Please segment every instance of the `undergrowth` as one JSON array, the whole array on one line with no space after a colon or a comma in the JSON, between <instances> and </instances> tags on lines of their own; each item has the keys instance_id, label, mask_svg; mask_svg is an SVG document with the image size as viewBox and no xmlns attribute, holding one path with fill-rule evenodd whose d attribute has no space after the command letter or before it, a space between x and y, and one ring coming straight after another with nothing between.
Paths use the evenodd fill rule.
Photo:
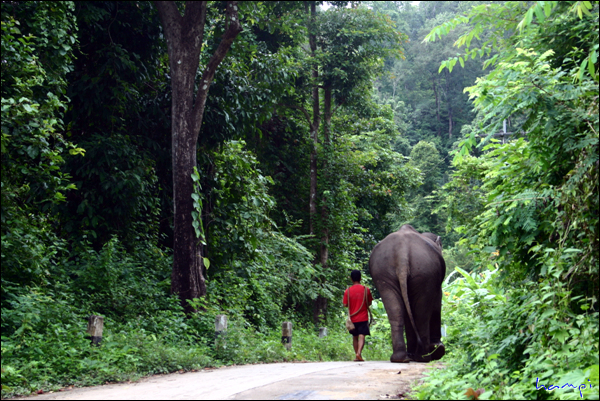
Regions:
<instances>
[{"instance_id":1,"label":"undergrowth","mask_svg":"<svg viewBox=\"0 0 600 401\"><path fill-rule=\"evenodd\" d=\"M598 312L587 313L591 300L572 298L557 274L557 269L553 269L536 283L526 282L505 291L499 284L499 269L468 273L458 268L456 272L447 278L444 287L443 315L447 326L446 348L448 352L443 359L449 362L442 368L433 369L423 384L415 388L415 396L420 399L473 399L473 393L479 389L478 399L598 399L598 366L599 361L598 346L599 327ZM581 306L580 313L573 313L568 302L578 302ZM461 273L463 277L450 282L457 273Z\"/></svg>"},{"instance_id":2,"label":"undergrowth","mask_svg":"<svg viewBox=\"0 0 600 401\"><path fill-rule=\"evenodd\" d=\"M148 331L135 324L120 324L110 319L105 319L105 329L100 347L91 345L84 332L86 326L84 316L71 315L70 324L57 320L49 324L43 333L30 332L16 341L12 338L2 338L2 398L31 393L33 391L54 391L67 386L87 386L120 381L136 380L143 376L229 365L300 361L333 361L353 359L352 338L343 328L341 318L338 327L329 327L327 336L320 338L314 328L299 327L293 329L292 348L288 351L281 342L281 329L271 329L266 332L259 332L243 320L229 321L227 333L215 339L214 332L198 332L193 329L200 316L187 321L180 320L183 316L182 312L176 312L173 319L166 319L157 331ZM384 333L380 333L374 328L372 338L367 337L367 344L363 353L366 360L389 358L391 346ZM182 330L177 334L178 339L170 338L168 330Z\"/></svg>"},{"instance_id":3,"label":"undergrowth","mask_svg":"<svg viewBox=\"0 0 600 401\"><path fill-rule=\"evenodd\" d=\"M327 337L319 338L317 328L292 316L281 315L281 321L288 320L293 322L292 348L288 351L281 342L281 327L254 326L245 316L245 311L230 307L238 302L209 296L193 301L199 312L186 319L178 298L169 294L170 257L151 246L127 253L114 238L99 252L89 250L80 256L56 265L46 285L17 286L3 278L1 368L2 398L24 395L40 391L47 392L70 386L86 386L139 379L143 376L229 365L294 361L332 361L353 359L352 338L344 328L344 314L329 317ZM381 304L376 301L372 309L377 319L363 352L365 360L387 359L391 351L388 322ZM86 333L87 317L92 314L104 316L103 338L99 347L91 345ZM227 333L215 339L215 317L221 313L228 314L229 320Z\"/></svg>"}]
</instances>

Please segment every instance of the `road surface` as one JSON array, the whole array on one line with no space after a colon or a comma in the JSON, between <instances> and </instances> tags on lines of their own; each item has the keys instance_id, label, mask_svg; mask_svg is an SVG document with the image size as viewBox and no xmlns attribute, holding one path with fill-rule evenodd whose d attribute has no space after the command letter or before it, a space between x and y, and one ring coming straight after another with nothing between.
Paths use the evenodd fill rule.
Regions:
<instances>
[{"instance_id":1,"label":"road surface","mask_svg":"<svg viewBox=\"0 0 600 401\"><path fill-rule=\"evenodd\" d=\"M380 361L367 362L322 362L265 364L234 366L184 373L151 376L132 383L113 384L62 391L27 397L28 400L110 400L117 399L140 400L163 399L209 399L230 400L261 399L283 400L294 399L369 399L373 400L405 398L412 384L422 377L424 372L434 365L420 363L396 364Z\"/></svg>"}]
</instances>

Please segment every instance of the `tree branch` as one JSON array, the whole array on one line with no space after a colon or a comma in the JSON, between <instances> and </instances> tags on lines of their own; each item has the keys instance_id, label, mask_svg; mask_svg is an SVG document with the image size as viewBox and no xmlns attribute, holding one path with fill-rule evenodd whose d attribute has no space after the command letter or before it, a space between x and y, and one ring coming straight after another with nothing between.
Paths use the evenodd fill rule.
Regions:
<instances>
[{"instance_id":1,"label":"tree branch","mask_svg":"<svg viewBox=\"0 0 600 401\"><path fill-rule=\"evenodd\" d=\"M205 1L198 2L194 1L187 1L185 7L185 12L182 23L184 34L193 40L195 50L198 52L198 58L201 51L206 17L207 2Z\"/></svg>"},{"instance_id":2,"label":"tree branch","mask_svg":"<svg viewBox=\"0 0 600 401\"><path fill-rule=\"evenodd\" d=\"M335 114L339 107L343 105L345 103L346 99L347 98L343 98L341 102L337 104L332 113L332 117Z\"/></svg>"},{"instance_id":3,"label":"tree branch","mask_svg":"<svg viewBox=\"0 0 600 401\"><path fill-rule=\"evenodd\" d=\"M286 107L292 109L298 110L302 112L307 120L309 126L312 126L312 122L311 121L309 112L304 108L300 106L293 105L287 104L278 104L278 106L281 106Z\"/></svg>"},{"instance_id":4,"label":"tree branch","mask_svg":"<svg viewBox=\"0 0 600 401\"><path fill-rule=\"evenodd\" d=\"M177 37L181 34L182 17L174 1L154 1L155 5L157 9L163 28L165 36L168 46L167 45L170 60L175 56L171 54L174 51L173 46L177 45L178 43Z\"/></svg>"},{"instance_id":5,"label":"tree branch","mask_svg":"<svg viewBox=\"0 0 600 401\"><path fill-rule=\"evenodd\" d=\"M206 99L209 87L214 77L215 71L226 55L230 48L234 40L242 30L238 15L238 1L227 1L227 7L226 14L229 21L227 28L222 37L217 49L209 61L202 75L202 80L199 87L193 112L193 122L201 121L201 117L204 110L204 106ZM201 127L195 127L195 132L199 132Z\"/></svg>"}]
</instances>

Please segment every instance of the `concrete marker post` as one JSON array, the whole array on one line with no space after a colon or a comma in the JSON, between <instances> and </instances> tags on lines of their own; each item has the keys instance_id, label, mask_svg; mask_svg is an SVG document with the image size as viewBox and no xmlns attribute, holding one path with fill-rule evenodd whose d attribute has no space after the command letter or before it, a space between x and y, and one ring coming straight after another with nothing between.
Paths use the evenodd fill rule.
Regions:
<instances>
[{"instance_id":1,"label":"concrete marker post","mask_svg":"<svg viewBox=\"0 0 600 401\"><path fill-rule=\"evenodd\" d=\"M287 321L289 322L283 322L282 325L282 342L286 348L286 349L290 350L292 346L292 322Z\"/></svg>"},{"instance_id":2,"label":"concrete marker post","mask_svg":"<svg viewBox=\"0 0 600 401\"><path fill-rule=\"evenodd\" d=\"M219 352L226 347L227 318L227 316L223 314L218 314L215 319L215 349Z\"/></svg>"},{"instance_id":3,"label":"concrete marker post","mask_svg":"<svg viewBox=\"0 0 600 401\"><path fill-rule=\"evenodd\" d=\"M223 314L220 314L216 316L215 325L215 333L217 337L227 331L227 316Z\"/></svg>"},{"instance_id":4,"label":"concrete marker post","mask_svg":"<svg viewBox=\"0 0 600 401\"><path fill-rule=\"evenodd\" d=\"M86 331L89 335L93 345L99 346L102 339L103 325L103 317L95 315L91 315L88 319L88 326Z\"/></svg>"},{"instance_id":5,"label":"concrete marker post","mask_svg":"<svg viewBox=\"0 0 600 401\"><path fill-rule=\"evenodd\" d=\"M226 333L227 329L227 316L223 314L220 314L216 316L215 323L215 339L218 339L217 340Z\"/></svg>"}]
</instances>

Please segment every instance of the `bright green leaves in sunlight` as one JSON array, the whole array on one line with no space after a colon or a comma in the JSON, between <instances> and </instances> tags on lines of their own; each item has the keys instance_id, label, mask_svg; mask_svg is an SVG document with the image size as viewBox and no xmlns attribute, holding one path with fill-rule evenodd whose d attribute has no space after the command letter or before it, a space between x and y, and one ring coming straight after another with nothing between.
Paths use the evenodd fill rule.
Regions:
<instances>
[{"instance_id":1,"label":"bright green leaves in sunlight","mask_svg":"<svg viewBox=\"0 0 600 401\"><path fill-rule=\"evenodd\" d=\"M53 229L54 220L49 212L56 205L65 201L67 193L74 192L75 186L69 182L69 175L61 171L67 151L83 156L84 151L65 139L63 117L68 104L66 75L72 68L72 47L76 40L74 6L72 2L17 2L2 3L1 40L1 141L2 165L1 172L2 190L1 194L2 246L2 300L6 295L5 284L12 282L25 286L46 283L51 276L50 269L56 262L57 255L64 250L65 241L57 236Z\"/></svg>"},{"instance_id":2,"label":"bright green leaves in sunlight","mask_svg":"<svg viewBox=\"0 0 600 401\"><path fill-rule=\"evenodd\" d=\"M191 176L194 183L194 192L190 195L193 199L193 205L195 210L192 212L193 220L192 224L194 228L196 236L204 246L206 242L202 220L202 208L203 210L202 199L203 195L201 191L200 176L198 172L197 167L194 166L194 171Z\"/></svg>"},{"instance_id":3,"label":"bright green leaves in sunlight","mask_svg":"<svg viewBox=\"0 0 600 401\"><path fill-rule=\"evenodd\" d=\"M2 131L1 135L3 199L2 204L12 204L15 195L23 201L29 196L43 202L54 202L64 198L62 192L67 192L67 176L58 170L60 165L64 163L63 156L65 150L79 154L84 154L70 142L65 140L61 132L63 128L62 115L67 107L65 93L66 86L65 75L71 68L72 47L76 37L67 30L74 31L73 3L66 2L58 4L48 3L12 5L2 4ZM53 45L47 46L50 41Z\"/></svg>"},{"instance_id":4,"label":"bright green leaves in sunlight","mask_svg":"<svg viewBox=\"0 0 600 401\"><path fill-rule=\"evenodd\" d=\"M402 44L408 40L406 35L396 30L391 22L383 16L363 7L356 8L332 8L320 14L317 21L319 28L317 39L317 44L320 50L316 55L315 61L322 69L322 80L325 86L330 86L336 89L338 101L346 103L357 100L348 98L362 97L367 91L365 85L370 84L372 79L383 71L383 60L387 57L403 57L403 51Z\"/></svg>"},{"instance_id":5,"label":"bright green leaves in sunlight","mask_svg":"<svg viewBox=\"0 0 600 401\"><path fill-rule=\"evenodd\" d=\"M497 257L492 254L488 258L484 269L469 273L458 268L443 283L443 317L447 333L443 340L450 352L446 354L448 361L444 369L435 369L422 385L416 388L418 399L461 398L468 387L485 388L484 396L489 399L537 399L542 393L550 399L598 399L597 367L598 313L573 312L565 309L564 297L567 293L563 283L544 280L511 286L501 286L502 274ZM544 392L536 389L536 378L540 384L551 385L570 383L577 387L584 383L593 385L582 388L582 398L577 389L567 387L561 392Z\"/></svg>"},{"instance_id":6,"label":"bright green leaves in sunlight","mask_svg":"<svg viewBox=\"0 0 600 401\"><path fill-rule=\"evenodd\" d=\"M440 66L440 71L447 67L451 71L458 61L464 68L464 62L470 58L491 56L497 48L509 49L521 36L526 34L526 30L539 30L549 17L555 18L559 1L536 1L525 12L524 3L510 1L503 4L486 4L473 7L467 15L457 17L433 29L422 42L432 42L462 25L469 25L469 30L455 41L454 46L465 49L465 54L443 61ZM586 50L588 55L581 61L578 79L582 79L584 71L597 81L598 69L597 65L598 47L592 42ZM591 11L595 6L590 1L578 1L570 3L567 10L563 4L560 11L577 15L579 19L590 18L594 17ZM489 58L483 67L495 63L496 58ZM505 39L504 35L508 32L509 36ZM471 46L476 38L475 47ZM488 39L482 40L482 35Z\"/></svg>"},{"instance_id":7,"label":"bright green leaves in sunlight","mask_svg":"<svg viewBox=\"0 0 600 401\"><path fill-rule=\"evenodd\" d=\"M484 64L495 69L466 89L478 114L455 153L453 179L440 190L448 200L447 210L452 220L451 226L465 236L461 241L475 256L476 270L467 276L457 268L463 278L445 285L444 319L452 326L448 340L456 349L452 365L444 371L437 371L420 390L420 397L459 396L468 387L482 386L491 398L536 398L542 396L555 399L598 398L598 388L588 387L581 394L573 389L557 392L536 389L535 382L554 385L592 383L594 367L598 365L598 319L599 209L598 134L599 130L597 53L598 45L598 2L539 2L532 3L510 2L476 6L463 17L444 27L435 27L426 40L431 40L462 24L470 24L469 30L454 45L465 47L464 60L475 54L488 57ZM501 303L481 290L484 283L505 297ZM495 139L505 123L509 139ZM457 62L450 58L441 66L451 69ZM497 278L492 282L485 280L491 271Z\"/></svg>"}]
</instances>

